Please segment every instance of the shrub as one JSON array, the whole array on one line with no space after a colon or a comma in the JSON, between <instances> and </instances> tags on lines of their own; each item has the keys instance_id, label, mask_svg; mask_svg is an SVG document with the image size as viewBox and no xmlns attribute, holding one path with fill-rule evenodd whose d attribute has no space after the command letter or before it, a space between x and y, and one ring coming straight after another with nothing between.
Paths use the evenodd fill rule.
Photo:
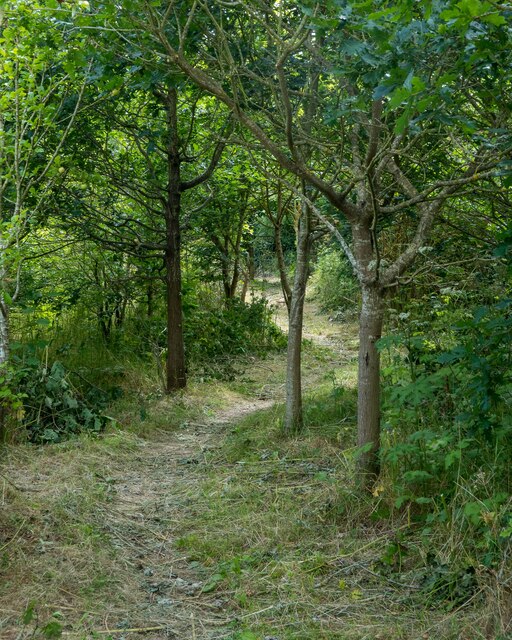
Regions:
<instances>
[{"instance_id":1,"label":"shrub","mask_svg":"<svg viewBox=\"0 0 512 640\"><path fill-rule=\"evenodd\" d=\"M185 323L185 338L187 358L193 367L201 370L204 374L219 377L232 373L233 358L251 355L264 355L269 351L285 348L286 338L279 328L272 322L272 312L266 300L261 299L246 303L234 298L221 308L204 308L198 307L192 310Z\"/></svg>"},{"instance_id":2,"label":"shrub","mask_svg":"<svg viewBox=\"0 0 512 640\"><path fill-rule=\"evenodd\" d=\"M358 309L359 290L356 280L351 270L349 263L341 252L331 247L326 247L319 254L312 280L314 294L323 310L329 312L343 312Z\"/></svg>"},{"instance_id":3,"label":"shrub","mask_svg":"<svg viewBox=\"0 0 512 640\"><path fill-rule=\"evenodd\" d=\"M56 443L83 432L100 433L110 419L100 413L107 400L106 395L97 390L93 404L90 398L86 399L84 394L73 386L65 369L61 362L55 361L50 368L33 357L24 362L19 362L11 383L16 390L17 397L22 399L23 409L19 414L19 420L26 430L29 441L36 443Z\"/></svg>"},{"instance_id":4,"label":"shrub","mask_svg":"<svg viewBox=\"0 0 512 640\"><path fill-rule=\"evenodd\" d=\"M488 567L500 562L504 545L511 542L512 503L509 497L511 493L512 431L511 407L512 393L512 363L510 347L512 334L512 300L506 299L494 305L477 308L469 318L459 321L453 328L454 342L451 347L438 349L430 335L395 336L381 340L380 347L394 353L395 364L392 368L396 375L396 360L402 359L401 377L386 387L385 420L386 443L383 449L383 456L395 487L397 507L408 503L429 528L443 523L452 528L452 535L464 535L466 552ZM468 539L472 541L474 547L470 553Z\"/></svg>"}]
</instances>

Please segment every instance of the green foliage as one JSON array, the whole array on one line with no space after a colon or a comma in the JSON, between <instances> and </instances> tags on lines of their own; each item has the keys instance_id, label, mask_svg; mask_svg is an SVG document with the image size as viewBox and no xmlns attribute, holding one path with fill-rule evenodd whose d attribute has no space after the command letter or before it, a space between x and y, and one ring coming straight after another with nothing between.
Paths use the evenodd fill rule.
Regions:
<instances>
[{"instance_id":1,"label":"green foliage","mask_svg":"<svg viewBox=\"0 0 512 640\"><path fill-rule=\"evenodd\" d=\"M19 412L23 404L23 398L13 387L13 379L16 375L12 367L5 364L0 369L0 405L2 412L6 415L12 414L14 412Z\"/></svg>"},{"instance_id":2,"label":"green foliage","mask_svg":"<svg viewBox=\"0 0 512 640\"><path fill-rule=\"evenodd\" d=\"M18 396L23 398L23 410L20 414L20 421L26 430L29 441L36 443L55 443L86 431L95 434L104 429L110 419L98 412L105 406L105 395L100 393L96 398L95 404L91 404L91 397L88 402L82 393L71 384L68 373L60 361L55 361L50 368L33 357L24 362L20 361L13 382Z\"/></svg>"},{"instance_id":3,"label":"green foliage","mask_svg":"<svg viewBox=\"0 0 512 640\"><path fill-rule=\"evenodd\" d=\"M421 590L429 607L436 607L440 605L449 610L462 605L472 597L477 588L477 584L474 567L470 565L460 568L455 569L448 564L439 561L433 554L429 554L427 558L427 562L422 581Z\"/></svg>"},{"instance_id":4,"label":"green foliage","mask_svg":"<svg viewBox=\"0 0 512 640\"><path fill-rule=\"evenodd\" d=\"M216 377L233 375L233 358L256 355L263 355L273 350L285 348L286 338L281 331L272 321L272 312L266 300L262 298L246 304L237 299L230 300L221 308L195 308L186 320L185 329L185 342L189 361L206 375Z\"/></svg>"},{"instance_id":5,"label":"green foliage","mask_svg":"<svg viewBox=\"0 0 512 640\"><path fill-rule=\"evenodd\" d=\"M33 600L29 602L21 618L21 622L24 627L31 626L31 637L41 637L49 640L61 638L64 628L60 621L63 615L58 611L55 611L52 615L51 619L41 626L38 619L37 602Z\"/></svg>"},{"instance_id":6,"label":"green foliage","mask_svg":"<svg viewBox=\"0 0 512 640\"><path fill-rule=\"evenodd\" d=\"M512 425L510 408L512 385L512 367L510 347L512 335L511 299L506 299L493 305L477 308L470 317L456 323L450 335L452 347L436 347L430 334L395 336L381 340L381 349L389 349L394 355L393 375L401 374L386 392L385 423L386 444L383 451L383 458L394 480L397 507L408 505L427 528L447 526L454 530L471 535L474 556L487 566L500 562L503 546L510 536L511 505L508 497L511 491L509 470L512 459L511 433ZM444 593L455 604L460 603L460 588L469 596L473 578L468 568L454 568L455 575L440 565L436 571L439 575L430 579L429 588L439 596ZM400 359L405 364L399 369Z\"/></svg>"},{"instance_id":7,"label":"green foliage","mask_svg":"<svg viewBox=\"0 0 512 640\"><path fill-rule=\"evenodd\" d=\"M331 247L326 247L320 251L312 279L315 297L320 304L323 310L330 312L354 312L358 307L359 294L357 282L347 260L340 251Z\"/></svg>"}]
</instances>

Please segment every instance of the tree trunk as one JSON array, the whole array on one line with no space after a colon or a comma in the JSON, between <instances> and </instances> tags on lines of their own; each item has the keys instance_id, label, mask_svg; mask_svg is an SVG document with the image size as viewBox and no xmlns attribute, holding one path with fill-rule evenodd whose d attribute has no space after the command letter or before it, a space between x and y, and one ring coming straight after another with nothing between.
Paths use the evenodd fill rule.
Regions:
<instances>
[{"instance_id":1,"label":"tree trunk","mask_svg":"<svg viewBox=\"0 0 512 640\"><path fill-rule=\"evenodd\" d=\"M297 235L296 268L290 305L286 377L286 409L284 421L284 430L286 434L299 433L303 427L302 393L301 382L301 361L303 317L305 295L309 266L310 236L310 213L307 207L303 206Z\"/></svg>"},{"instance_id":2,"label":"tree trunk","mask_svg":"<svg viewBox=\"0 0 512 640\"><path fill-rule=\"evenodd\" d=\"M290 316L292 295L292 291L290 287L286 266L281 237L281 224L279 223L274 225L275 233L275 245L278 268L283 295L289 316Z\"/></svg>"},{"instance_id":3,"label":"tree trunk","mask_svg":"<svg viewBox=\"0 0 512 640\"><path fill-rule=\"evenodd\" d=\"M167 297L167 384L166 389L167 393L186 386L186 374L184 344L181 281L180 246L179 211L179 194L173 194L173 198L170 198L167 220L167 245L165 258Z\"/></svg>"},{"instance_id":4,"label":"tree trunk","mask_svg":"<svg viewBox=\"0 0 512 640\"><path fill-rule=\"evenodd\" d=\"M229 290L230 298L231 299L235 298L238 286L240 275L240 271L239 260L240 258L238 253L235 257L233 268L233 272L230 286ZM238 251L239 253L239 248Z\"/></svg>"},{"instance_id":5,"label":"tree trunk","mask_svg":"<svg viewBox=\"0 0 512 640\"><path fill-rule=\"evenodd\" d=\"M250 244L247 249L246 268L244 272L244 277L242 289L240 297L241 301L245 303L247 294L249 287L250 283L254 281L256 272L255 268L254 251L254 247Z\"/></svg>"},{"instance_id":6,"label":"tree trunk","mask_svg":"<svg viewBox=\"0 0 512 640\"><path fill-rule=\"evenodd\" d=\"M358 468L363 485L369 486L378 475L380 470L379 450L380 444L380 354L376 347L376 342L381 336L384 309L383 294L379 286L362 285L362 301L359 330L360 343L359 348L358 395L358 446L365 448L358 461Z\"/></svg>"},{"instance_id":7,"label":"tree trunk","mask_svg":"<svg viewBox=\"0 0 512 640\"><path fill-rule=\"evenodd\" d=\"M4 301L0 301L0 369L6 365L9 359L10 351L9 313L7 305ZM0 401L0 442L3 442L5 438L5 427L7 412L6 407Z\"/></svg>"},{"instance_id":8,"label":"tree trunk","mask_svg":"<svg viewBox=\"0 0 512 640\"><path fill-rule=\"evenodd\" d=\"M9 314L7 305L3 300L0 304L0 367L7 363L9 358L10 348Z\"/></svg>"},{"instance_id":9,"label":"tree trunk","mask_svg":"<svg viewBox=\"0 0 512 640\"><path fill-rule=\"evenodd\" d=\"M171 88L168 93L168 118L169 134L168 157L168 190L165 214L166 220L166 248L165 257L167 300L167 366L166 389L168 393L186 386L186 372L184 346L181 280L181 246L180 217L181 197L180 160L177 114L177 89Z\"/></svg>"},{"instance_id":10,"label":"tree trunk","mask_svg":"<svg viewBox=\"0 0 512 640\"><path fill-rule=\"evenodd\" d=\"M221 253L222 266L221 268L225 302L227 303L231 297L231 283L230 270L229 247L229 238L225 236L223 245L219 240L219 246Z\"/></svg>"}]
</instances>

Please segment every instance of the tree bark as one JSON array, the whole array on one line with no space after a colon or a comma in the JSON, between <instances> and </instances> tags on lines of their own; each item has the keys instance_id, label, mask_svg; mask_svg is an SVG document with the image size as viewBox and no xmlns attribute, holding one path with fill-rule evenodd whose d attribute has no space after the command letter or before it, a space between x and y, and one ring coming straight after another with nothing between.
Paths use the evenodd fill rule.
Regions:
<instances>
[{"instance_id":1,"label":"tree bark","mask_svg":"<svg viewBox=\"0 0 512 640\"><path fill-rule=\"evenodd\" d=\"M254 252L254 248L251 243L247 249L246 267L244 271L244 277L242 289L240 296L241 301L245 303L247 294L249 287L250 283L254 281L255 277L255 267Z\"/></svg>"},{"instance_id":2,"label":"tree bark","mask_svg":"<svg viewBox=\"0 0 512 640\"><path fill-rule=\"evenodd\" d=\"M362 303L360 317L359 336L358 405L358 447L365 447L358 460L358 468L361 479L363 485L368 486L376 479L380 471L379 449L380 445L380 355L376 345L381 336L384 310L383 293L379 285L362 285Z\"/></svg>"},{"instance_id":3,"label":"tree bark","mask_svg":"<svg viewBox=\"0 0 512 640\"><path fill-rule=\"evenodd\" d=\"M298 433L303 429L303 417L301 379L301 362L303 317L305 296L309 267L310 239L310 212L307 206L303 205L298 227L296 257L296 268L290 305L286 376L286 406L283 430L288 434Z\"/></svg>"},{"instance_id":4,"label":"tree bark","mask_svg":"<svg viewBox=\"0 0 512 640\"><path fill-rule=\"evenodd\" d=\"M9 359L10 345L9 317L8 308L5 302L3 300L0 305L0 367L7 363Z\"/></svg>"},{"instance_id":5,"label":"tree bark","mask_svg":"<svg viewBox=\"0 0 512 640\"><path fill-rule=\"evenodd\" d=\"M167 296L167 384L166 389L168 393L186 386L186 373L184 343L181 282L180 243L179 212L179 198L169 206L167 220L167 245L165 257Z\"/></svg>"},{"instance_id":6,"label":"tree bark","mask_svg":"<svg viewBox=\"0 0 512 640\"><path fill-rule=\"evenodd\" d=\"M274 239L276 251L276 256L282 291L289 317L291 310L292 291L289 282L286 265L282 244L281 229L281 224L280 221L275 224L274 229L275 234Z\"/></svg>"},{"instance_id":7,"label":"tree bark","mask_svg":"<svg viewBox=\"0 0 512 640\"><path fill-rule=\"evenodd\" d=\"M0 370L8 363L10 352L10 342L9 319L9 310L5 301L0 301ZM0 402L0 442L3 442L5 438L5 428L6 424L7 410L3 403Z\"/></svg>"},{"instance_id":8,"label":"tree bark","mask_svg":"<svg viewBox=\"0 0 512 640\"><path fill-rule=\"evenodd\" d=\"M186 374L183 325L181 269L181 236L180 223L181 193L180 158L177 113L177 90L172 88L168 90L167 101L169 134L168 157L168 179L167 200L165 209L166 227L166 244L165 257L167 300L167 335L166 388L167 394L186 386Z\"/></svg>"}]
</instances>

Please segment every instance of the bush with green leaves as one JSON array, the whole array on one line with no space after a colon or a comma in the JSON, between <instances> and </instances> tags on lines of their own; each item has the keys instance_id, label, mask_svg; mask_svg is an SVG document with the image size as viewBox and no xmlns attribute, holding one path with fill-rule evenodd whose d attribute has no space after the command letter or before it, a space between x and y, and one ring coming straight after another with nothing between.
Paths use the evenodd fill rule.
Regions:
<instances>
[{"instance_id":1,"label":"bush with green leaves","mask_svg":"<svg viewBox=\"0 0 512 640\"><path fill-rule=\"evenodd\" d=\"M235 363L245 356L263 356L269 352L285 348L287 338L272 320L272 310L267 301L263 298L246 303L238 299L221 301L184 289L184 332L187 366L192 374L210 378L232 378L235 373ZM144 359L156 359L159 367L163 367L163 358L167 343L166 339L165 320L161 312L157 312L150 318L140 316L129 320L124 333L124 340L133 342L132 354Z\"/></svg>"},{"instance_id":2,"label":"bush with green leaves","mask_svg":"<svg viewBox=\"0 0 512 640\"><path fill-rule=\"evenodd\" d=\"M455 529L474 543L474 557L488 567L501 560L504 547L512 542L512 477L510 473L512 457L512 300L507 298L491 306L481 306L465 319L458 322L450 329L453 345L441 349L438 335L434 340L432 333L400 334L380 340L380 348L392 355L393 382L385 386L384 433L383 462L393 481L397 508L407 504L425 524L427 532L440 523ZM401 369L396 363L401 360Z\"/></svg>"},{"instance_id":3,"label":"bush with green leaves","mask_svg":"<svg viewBox=\"0 0 512 640\"><path fill-rule=\"evenodd\" d=\"M62 363L58 361L49 366L32 357L24 361L20 360L16 367L16 373L11 383L16 390L17 396L23 400L23 411L19 413L20 420L27 433L28 440L35 443L56 443L84 432L96 434L104 429L109 419L100 412L105 407L107 396L98 390L93 401L71 383L68 373Z\"/></svg>"},{"instance_id":4,"label":"bush with green leaves","mask_svg":"<svg viewBox=\"0 0 512 640\"><path fill-rule=\"evenodd\" d=\"M338 249L329 246L320 250L312 279L312 283L315 297L324 311L342 313L348 311L357 311L359 302L359 288L350 266L346 258Z\"/></svg>"},{"instance_id":5,"label":"bush with green leaves","mask_svg":"<svg viewBox=\"0 0 512 640\"><path fill-rule=\"evenodd\" d=\"M185 324L185 340L187 357L192 366L213 377L224 377L233 373L233 360L244 356L263 355L271 351L286 347L286 337L272 320L272 311L265 299L261 298L247 304L237 299L229 300L223 307L211 308L197 307L192 310Z\"/></svg>"}]
</instances>

